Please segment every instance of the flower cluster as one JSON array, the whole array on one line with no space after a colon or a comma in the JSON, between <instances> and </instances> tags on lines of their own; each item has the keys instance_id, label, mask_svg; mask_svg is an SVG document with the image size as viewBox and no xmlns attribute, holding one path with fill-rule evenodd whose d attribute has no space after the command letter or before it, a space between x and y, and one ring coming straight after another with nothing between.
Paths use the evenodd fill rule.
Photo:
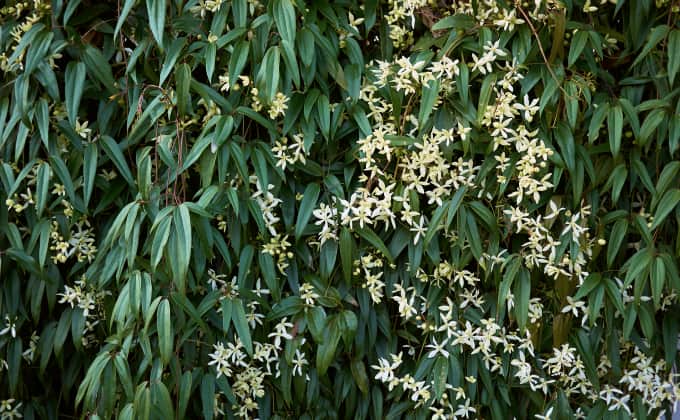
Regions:
<instances>
[{"instance_id":1,"label":"flower cluster","mask_svg":"<svg viewBox=\"0 0 680 420\"><path fill-rule=\"evenodd\" d=\"M357 276L361 276L364 280L362 287L367 289L372 300L376 304L381 302L384 295L384 290L385 284L381 279L384 274L384 260L373 254L368 254L355 261L356 270L354 274Z\"/></svg>"},{"instance_id":2,"label":"flower cluster","mask_svg":"<svg viewBox=\"0 0 680 420\"><path fill-rule=\"evenodd\" d=\"M103 318L102 307L103 300L110 292L99 290L87 282L85 275L72 286L64 285L64 291L56 295L60 297L59 303L63 304L67 304L72 308L77 308L81 310L85 319L85 323L82 334L82 344L85 348L98 340L94 332L95 328L99 323L101 318Z\"/></svg>"},{"instance_id":3,"label":"flower cluster","mask_svg":"<svg viewBox=\"0 0 680 420\"><path fill-rule=\"evenodd\" d=\"M268 336L273 342L265 342L253 341L253 354L249 357L242 342L237 336L232 342L218 342L213 347L214 351L209 355L211 360L207 365L215 367L217 379L223 376L228 379L232 390L237 399L237 403L232 408L237 416L244 418L252 418L253 414L259 407L258 400L262 398L265 392L264 381L269 377L277 377L281 375L280 363L287 363L282 361L284 340L295 340L291 332L295 325L290 322L284 317L274 326L273 330ZM300 348L306 343L303 337L294 341L296 345L291 363L293 367L292 372L293 376L303 375L303 370L308 363L305 354ZM306 294L313 293L312 289L308 288ZM218 401L221 394L218 391L217 397ZM216 412L222 412L218 406Z\"/></svg>"},{"instance_id":4,"label":"flower cluster","mask_svg":"<svg viewBox=\"0 0 680 420\"><path fill-rule=\"evenodd\" d=\"M392 62L373 62L360 94L373 130L357 142L361 167L360 185L346 200L336 197L340 224L351 229L382 226L386 231L404 229L410 233L413 247L422 245L429 231L442 229L445 236L457 242L463 239L469 248L480 237L460 237L444 216L433 220L437 208L448 209L456 192L496 203L497 218L503 221L506 234L522 238L521 250L514 256L530 282L531 273L540 272L547 278L570 285L571 290L582 286L590 274L587 268L595 246L603 245L590 234L591 207L583 202L576 211L564 208L558 199L546 200L555 188L551 157L556 153L549 135L533 123L541 111L538 99L527 93L520 95L519 87L526 75L523 67L497 40L486 40L466 59L469 75L489 81L489 102L482 104L474 121L465 115L426 124L413 116L419 109L409 105L426 90L436 89L437 96L431 103L434 114L448 96L457 94L456 77L460 75L460 59L442 58L429 63L401 56ZM355 276L362 278L374 305L381 304L386 291L404 325L415 325L425 337L430 336L427 358L448 358L452 354L480 355L484 367L490 374L511 375L520 383L548 397L559 390L574 399L578 394L591 401L605 399L608 409L631 413L626 392L642 395L648 409L661 407L675 394L670 383L662 380L634 380L625 374L626 391L620 391L611 383L598 394L581 355L569 344L556 345L545 360L536 350L536 339L533 335L545 321L546 305L540 297L525 296L520 309L517 287L498 297L485 294L484 275L513 270L509 251L491 242L492 253L480 253L477 264L442 260L430 271L418 266L414 273L420 284L395 283L386 289L383 278L389 271L380 258L368 253L355 262ZM390 391L400 385L417 407L430 402L437 378L416 381L403 367L400 355L391 354L389 358L378 358L375 378L387 384ZM486 1L473 10L460 3L458 12L476 14L474 19L508 29L526 22L515 13ZM431 409L438 415L459 418L474 413L464 389L449 386ZM578 319L585 330L599 315L584 302L568 295L561 297L558 313ZM487 156L481 164L470 150L469 138L482 135L488 138ZM511 316L521 327L510 327L491 317L479 318L490 309L488 297L503 303L495 317ZM547 2L526 13L538 22L547 19L546 12L557 5ZM325 234L331 230L328 220L332 214L324 204L316 213ZM612 373L606 363L601 363L597 374L606 382ZM395 94L401 98L401 113L394 114ZM643 392L654 389L661 397L656 401ZM664 367L652 371L658 379ZM477 378L471 377L464 379L473 384ZM483 211L469 208L474 214Z\"/></svg>"},{"instance_id":5,"label":"flower cluster","mask_svg":"<svg viewBox=\"0 0 680 420\"><path fill-rule=\"evenodd\" d=\"M6 19L17 20L17 24L13 26L9 34L11 39L11 47L7 49L15 52L21 41L23 36L37 23L45 16L50 14L51 3L43 0L29 0L23 1L11 2L0 9L0 21L5 21ZM26 54L25 47L15 58L13 54L8 57L6 51L0 52L0 70L6 73L13 72L17 72L23 70L24 66L23 62ZM62 57L57 51L53 51L49 58L51 66L54 67L54 59Z\"/></svg>"},{"instance_id":6,"label":"flower cluster","mask_svg":"<svg viewBox=\"0 0 680 420\"><path fill-rule=\"evenodd\" d=\"M52 229L50 235L52 242L50 249L56 252L52 257L53 263L65 263L70 257L75 255L79 262L85 261L92 262L96 254L97 250L95 243L94 232L91 227L85 227L87 224L87 220L77 222L72 226L76 229L70 231L70 236L67 240L60 233L60 229L59 224L55 221L52 222Z\"/></svg>"},{"instance_id":7,"label":"flower cluster","mask_svg":"<svg viewBox=\"0 0 680 420\"><path fill-rule=\"evenodd\" d=\"M21 402L15 403L16 400L13 398L8 399L0 401L0 419L5 420L9 420L23 418L23 415L20 410L23 403Z\"/></svg>"},{"instance_id":8,"label":"flower cluster","mask_svg":"<svg viewBox=\"0 0 680 420\"><path fill-rule=\"evenodd\" d=\"M255 186L255 192L252 192L251 199L255 201L262 213L266 227L271 235L276 237L277 233L276 226L280 219L276 214L276 210L282 200L274 195L271 191L275 186L271 184L268 185L266 190L263 190L259 180L256 176L250 176L250 183Z\"/></svg>"},{"instance_id":9,"label":"flower cluster","mask_svg":"<svg viewBox=\"0 0 680 420\"><path fill-rule=\"evenodd\" d=\"M280 138L272 148L272 152L277 160L277 164L276 165L285 171L288 165L293 165L299 162L305 165L307 152L305 151L304 138L302 134L299 133L292 136L292 143L289 144L289 141L287 137Z\"/></svg>"}]
</instances>

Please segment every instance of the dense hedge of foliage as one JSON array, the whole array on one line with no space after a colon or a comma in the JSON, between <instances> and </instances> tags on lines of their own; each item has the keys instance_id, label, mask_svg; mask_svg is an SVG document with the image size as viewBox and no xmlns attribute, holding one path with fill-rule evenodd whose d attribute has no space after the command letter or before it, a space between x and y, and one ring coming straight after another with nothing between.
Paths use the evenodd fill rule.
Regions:
<instances>
[{"instance_id":1,"label":"dense hedge of foliage","mask_svg":"<svg viewBox=\"0 0 680 420\"><path fill-rule=\"evenodd\" d=\"M680 317L680 159L680 3L676 0L388 1L212 0L9 0L0 10L0 180L0 342L0 418L235 418L646 418L666 411L680 390L672 375Z\"/></svg>"}]
</instances>

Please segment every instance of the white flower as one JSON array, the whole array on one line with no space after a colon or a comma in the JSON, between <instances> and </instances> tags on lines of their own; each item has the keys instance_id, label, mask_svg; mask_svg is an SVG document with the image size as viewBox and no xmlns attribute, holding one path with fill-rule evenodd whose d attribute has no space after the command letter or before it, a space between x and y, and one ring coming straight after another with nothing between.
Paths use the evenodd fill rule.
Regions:
<instances>
[{"instance_id":1,"label":"white flower","mask_svg":"<svg viewBox=\"0 0 680 420\"><path fill-rule=\"evenodd\" d=\"M302 376L302 367L308 364L305 354L298 349L297 349L294 356L293 361L293 368L292 372L293 376Z\"/></svg>"},{"instance_id":2,"label":"white flower","mask_svg":"<svg viewBox=\"0 0 680 420\"><path fill-rule=\"evenodd\" d=\"M469 400L471 399L466 399L464 403L465 404L462 404L458 405L457 410L453 413L454 417L458 417L469 418L469 415L475 413L476 409L475 408L470 406L471 401Z\"/></svg>"},{"instance_id":3,"label":"white flower","mask_svg":"<svg viewBox=\"0 0 680 420\"><path fill-rule=\"evenodd\" d=\"M382 382L387 382L391 381L394 377L394 373L389 361L383 358L378 358L378 365L371 365L372 368L378 371L374 378Z\"/></svg>"},{"instance_id":4,"label":"white flower","mask_svg":"<svg viewBox=\"0 0 680 420\"><path fill-rule=\"evenodd\" d=\"M539 99L537 98L530 100L528 94L524 94L523 103L517 103L513 104L513 108L517 109L518 111L523 112L523 117L527 122L531 122L536 112L540 109L538 105Z\"/></svg>"},{"instance_id":5,"label":"white flower","mask_svg":"<svg viewBox=\"0 0 680 420\"><path fill-rule=\"evenodd\" d=\"M6 325L4 329L0 330L0 336L10 333L13 338L16 338L16 318L12 321L8 315L6 315L5 318L5 325Z\"/></svg>"},{"instance_id":6,"label":"white flower","mask_svg":"<svg viewBox=\"0 0 680 420\"><path fill-rule=\"evenodd\" d=\"M539 420L551 420L552 417L551 416L553 411L553 407L551 407L544 413L546 414L541 415L539 414L535 415L535 418Z\"/></svg>"},{"instance_id":7,"label":"white flower","mask_svg":"<svg viewBox=\"0 0 680 420\"><path fill-rule=\"evenodd\" d=\"M567 300L568 304L560 311L563 313L567 313L571 312L575 317L579 317L579 311L585 312L585 303L582 301L578 301L574 300L571 296L567 296Z\"/></svg>"},{"instance_id":8,"label":"white flower","mask_svg":"<svg viewBox=\"0 0 680 420\"><path fill-rule=\"evenodd\" d=\"M287 317L284 317L275 327L275 331L269 334L268 337L274 337L274 345L277 349L281 349L281 339L293 339L292 334L288 333L288 329L292 329L294 325L287 321Z\"/></svg>"},{"instance_id":9,"label":"white flower","mask_svg":"<svg viewBox=\"0 0 680 420\"><path fill-rule=\"evenodd\" d=\"M12 406L16 400L12 398L11 399L1 400L0 403L0 419L5 420L9 420L16 419L24 417L19 411L20 407L22 406L22 402L20 402L13 407Z\"/></svg>"},{"instance_id":10,"label":"white flower","mask_svg":"<svg viewBox=\"0 0 680 420\"><path fill-rule=\"evenodd\" d=\"M434 358L439 354L446 358L450 357L449 356L449 352L445 348L447 344L448 339L444 339L441 343L437 343L436 337L432 339L433 344L428 345L425 347L433 349L427 355L428 358Z\"/></svg>"},{"instance_id":11,"label":"white flower","mask_svg":"<svg viewBox=\"0 0 680 420\"><path fill-rule=\"evenodd\" d=\"M413 241L414 245L417 244L421 236L425 237L426 231L426 227L424 226L425 218L425 217L421 215L419 223L410 229L410 231L417 233L416 234Z\"/></svg>"}]
</instances>

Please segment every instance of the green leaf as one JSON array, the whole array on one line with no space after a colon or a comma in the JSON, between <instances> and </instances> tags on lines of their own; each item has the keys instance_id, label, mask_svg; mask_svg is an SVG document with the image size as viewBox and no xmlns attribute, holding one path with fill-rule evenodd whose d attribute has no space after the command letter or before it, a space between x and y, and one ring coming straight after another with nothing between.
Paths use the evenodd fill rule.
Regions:
<instances>
[{"instance_id":1,"label":"green leaf","mask_svg":"<svg viewBox=\"0 0 680 420\"><path fill-rule=\"evenodd\" d=\"M37 102L35 110L35 115L36 121L42 142L46 149L49 149L49 117L50 119L49 110L49 106L47 102L44 98L40 98ZM0 139L2 136L2 121L4 120L4 116L0 114Z\"/></svg>"},{"instance_id":2,"label":"green leaf","mask_svg":"<svg viewBox=\"0 0 680 420\"><path fill-rule=\"evenodd\" d=\"M157 418L171 419L175 418L172 400L169 392L165 384L161 381L152 382L151 389L151 394L152 410L157 411Z\"/></svg>"},{"instance_id":3,"label":"green leaf","mask_svg":"<svg viewBox=\"0 0 680 420\"><path fill-rule=\"evenodd\" d=\"M340 252L343 275L343 278L346 284L351 284L351 281L353 269L353 259L355 244L351 234L347 228L343 227L340 234Z\"/></svg>"},{"instance_id":4,"label":"green leaf","mask_svg":"<svg viewBox=\"0 0 680 420\"><path fill-rule=\"evenodd\" d=\"M64 26L67 26L71 17L81 3L81 0L75 0L73 1L67 2L66 6L66 10L64 12L62 21Z\"/></svg>"},{"instance_id":5,"label":"green leaf","mask_svg":"<svg viewBox=\"0 0 680 420\"><path fill-rule=\"evenodd\" d=\"M680 51L680 29L673 29L670 33L668 39L667 49L668 55L668 61L667 66L668 78L671 86L673 85L675 78L677 74L680 69L680 55L676 52Z\"/></svg>"},{"instance_id":6,"label":"green leaf","mask_svg":"<svg viewBox=\"0 0 680 420\"><path fill-rule=\"evenodd\" d=\"M243 344L248 355L253 356L253 346L250 332L244 308L241 299L234 299L232 306L232 320L238 336Z\"/></svg>"},{"instance_id":7,"label":"green leaf","mask_svg":"<svg viewBox=\"0 0 680 420\"><path fill-rule=\"evenodd\" d=\"M83 189L84 205L87 207L91 197L94 187L97 170L98 149L96 143L89 143L85 148L83 163Z\"/></svg>"},{"instance_id":8,"label":"green leaf","mask_svg":"<svg viewBox=\"0 0 680 420\"><path fill-rule=\"evenodd\" d=\"M473 213L471 212L467 212L467 218L466 222L467 232L467 237L469 242L470 248L474 257L479 261L482 257L482 252L483 238L480 236L477 223Z\"/></svg>"},{"instance_id":9,"label":"green leaf","mask_svg":"<svg viewBox=\"0 0 680 420\"><path fill-rule=\"evenodd\" d=\"M160 222L154 222L154 226L158 223L158 227L155 231L152 244L151 257L152 271L155 271L163 255L170 234L170 230L172 221L172 217L164 217Z\"/></svg>"},{"instance_id":10,"label":"green leaf","mask_svg":"<svg viewBox=\"0 0 680 420\"><path fill-rule=\"evenodd\" d=\"M33 73L39 65L44 65L45 57L52 44L54 37L54 32L43 32L35 39L29 48L26 55L25 74L29 75Z\"/></svg>"},{"instance_id":11,"label":"green leaf","mask_svg":"<svg viewBox=\"0 0 680 420\"><path fill-rule=\"evenodd\" d=\"M569 126L572 131L575 130L578 116L579 114L579 95L578 91L579 89L577 84L571 81L565 82L565 91L568 95L565 96L565 106L567 114L567 119Z\"/></svg>"},{"instance_id":12,"label":"green leaf","mask_svg":"<svg viewBox=\"0 0 680 420\"><path fill-rule=\"evenodd\" d=\"M661 197L665 193L668 188L674 181L677 175L680 170L680 161L672 161L665 165L659 177L656 185L654 190L655 198ZM652 208L656 207L655 201L658 201L653 199L652 202Z\"/></svg>"},{"instance_id":13,"label":"green leaf","mask_svg":"<svg viewBox=\"0 0 680 420\"><path fill-rule=\"evenodd\" d=\"M576 157L574 137L568 126L564 122L560 122L555 130L553 131L555 139L560 146L561 156L565 163L567 169L572 175L575 171L576 165Z\"/></svg>"},{"instance_id":14,"label":"green leaf","mask_svg":"<svg viewBox=\"0 0 680 420\"><path fill-rule=\"evenodd\" d=\"M622 299L621 292L617 284L611 279L605 279L605 290L607 295L621 315L625 314L625 310Z\"/></svg>"},{"instance_id":15,"label":"green leaf","mask_svg":"<svg viewBox=\"0 0 680 420\"><path fill-rule=\"evenodd\" d=\"M273 135L277 132L276 128L272 122L250 108L243 106L236 108L236 110L239 114L243 115L256 122L265 128Z\"/></svg>"},{"instance_id":16,"label":"green leaf","mask_svg":"<svg viewBox=\"0 0 680 420\"><path fill-rule=\"evenodd\" d=\"M523 331L526 327L528 319L529 307L529 303L531 292L531 285L530 274L528 270L522 268L519 272L519 281L515 283L514 295L515 297L515 314L519 328Z\"/></svg>"},{"instance_id":17,"label":"green leaf","mask_svg":"<svg viewBox=\"0 0 680 420\"><path fill-rule=\"evenodd\" d=\"M261 186L266 188L269 184L269 178L267 165L267 161L263 153L259 148L255 148L251 154L251 158L255 171L258 181Z\"/></svg>"},{"instance_id":18,"label":"green leaf","mask_svg":"<svg viewBox=\"0 0 680 420\"><path fill-rule=\"evenodd\" d=\"M78 198L75 193L75 188L71 177L69 171L64 162L57 154L51 154L50 159L51 167L53 171L57 176L61 182L63 184L70 201L74 204L82 207L82 204Z\"/></svg>"},{"instance_id":19,"label":"green leaf","mask_svg":"<svg viewBox=\"0 0 680 420\"><path fill-rule=\"evenodd\" d=\"M186 116L192 113L190 92L191 80L191 69L188 64L182 63L175 69L175 77L177 101L177 106L180 116ZM154 0L158 2L162 0Z\"/></svg>"},{"instance_id":20,"label":"green leaf","mask_svg":"<svg viewBox=\"0 0 680 420\"><path fill-rule=\"evenodd\" d=\"M247 62L249 52L250 48L250 43L247 41L240 41L234 48L233 52L230 57L229 64L229 85L234 86L244 67Z\"/></svg>"},{"instance_id":21,"label":"green leaf","mask_svg":"<svg viewBox=\"0 0 680 420\"><path fill-rule=\"evenodd\" d=\"M163 48L163 36L165 24L165 18L167 1L163 0L146 0L146 5L149 21L149 25L154 38L161 49Z\"/></svg>"},{"instance_id":22,"label":"green leaf","mask_svg":"<svg viewBox=\"0 0 680 420\"><path fill-rule=\"evenodd\" d=\"M583 51L589 39L588 31L584 30L579 30L574 36L571 42L569 54L568 59L568 67L572 67Z\"/></svg>"},{"instance_id":23,"label":"green leaf","mask_svg":"<svg viewBox=\"0 0 680 420\"><path fill-rule=\"evenodd\" d=\"M368 377L364 363L361 359L356 359L351 362L350 368L353 378L359 389L364 395L368 394L369 388L369 382Z\"/></svg>"},{"instance_id":24,"label":"green leaf","mask_svg":"<svg viewBox=\"0 0 680 420\"><path fill-rule=\"evenodd\" d=\"M324 336L323 341L317 348L316 367L319 375L325 375L334 358L337 346L341 338L341 334L337 320L337 316L327 317L326 327L324 330Z\"/></svg>"},{"instance_id":25,"label":"green leaf","mask_svg":"<svg viewBox=\"0 0 680 420\"><path fill-rule=\"evenodd\" d=\"M609 237L607 248L607 266L611 267L615 259L618 254L624 239L627 232L628 227L629 223L626 219L620 219L614 223L611 233Z\"/></svg>"},{"instance_id":26,"label":"green leaf","mask_svg":"<svg viewBox=\"0 0 680 420\"><path fill-rule=\"evenodd\" d=\"M249 4L248 4L247 0L235 0L231 3L233 3L233 11L234 23L235 27L239 28L245 26L247 21L248 12L248 8Z\"/></svg>"},{"instance_id":27,"label":"green leaf","mask_svg":"<svg viewBox=\"0 0 680 420\"><path fill-rule=\"evenodd\" d=\"M167 77L172 71L178 58L184 47L186 43L186 37L180 37L174 40L173 40L168 49L161 70L159 78L159 85L162 86Z\"/></svg>"},{"instance_id":28,"label":"green leaf","mask_svg":"<svg viewBox=\"0 0 680 420\"><path fill-rule=\"evenodd\" d=\"M40 217L47 203L50 183L51 171L49 164L44 161L39 167L37 177L36 206L36 210L38 217Z\"/></svg>"},{"instance_id":29,"label":"green leaf","mask_svg":"<svg viewBox=\"0 0 680 420\"><path fill-rule=\"evenodd\" d=\"M647 142L651 136L654 131L659 125L667 116L666 111L660 108L652 111L648 114L643 123L640 130L640 134L638 138L639 144L643 146L647 144Z\"/></svg>"},{"instance_id":30,"label":"green leaf","mask_svg":"<svg viewBox=\"0 0 680 420\"><path fill-rule=\"evenodd\" d=\"M301 87L300 80L300 74L297 62L293 45L284 39L281 43L281 51L283 52L282 57L283 57L286 68L290 73L293 82L296 87Z\"/></svg>"},{"instance_id":31,"label":"green leaf","mask_svg":"<svg viewBox=\"0 0 680 420\"><path fill-rule=\"evenodd\" d=\"M273 99L279 88L280 72L280 50L276 45L268 49L263 59L257 79L262 80L264 83L263 93L266 100L270 101Z\"/></svg>"},{"instance_id":32,"label":"green leaf","mask_svg":"<svg viewBox=\"0 0 680 420\"><path fill-rule=\"evenodd\" d=\"M183 162L182 168L180 168L180 172L184 172L195 163L197 162L205 150L211 145L212 141L212 135L209 135L202 137L197 141L196 141L186 157Z\"/></svg>"},{"instance_id":33,"label":"green leaf","mask_svg":"<svg viewBox=\"0 0 680 420\"><path fill-rule=\"evenodd\" d=\"M12 395L16 395L20 374L22 370L22 341L18 336L16 339L12 339L7 346L6 357L9 382L9 393Z\"/></svg>"},{"instance_id":34,"label":"green leaf","mask_svg":"<svg viewBox=\"0 0 680 420\"><path fill-rule=\"evenodd\" d=\"M320 186L316 183L310 183L306 188L301 201L295 228L295 237L297 241L302 235L316 206L320 192Z\"/></svg>"},{"instance_id":35,"label":"green leaf","mask_svg":"<svg viewBox=\"0 0 680 420\"><path fill-rule=\"evenodd\" d=\"M231 323L233 310L233 301L230 299L221 299L222 319L222 329L225 334L228 332Z\"/></svg>"},{"instance_id":36,"label":"green leaf","mask_svg":"<svg viewBox=\"0 0 680 420\"><path fill-rule=\"evenodd\" d=\"M369 228L359 228L354 230L359 236L382 253L386 257L390 263L393 263L394 261L393 257L381 238L372 230Z\"/></svg>"},{"instance_id":37,"label":"green leaf","mask_svg":"<svg viewBox=\"0 0 680 420\"><path fill-rule=\"evenodd\" d=\"M673 189L666 192L661 199L658 205L654 214L654 220L650 229L654 229L660 225L665 219L668 215L677 205L680 201L680 189Z\"/></svg>"},{"instance_id":38,"label":"green leaf","mask_svg":"<svg viewBox=\"0 0 680 420\"><path fill-rule=\"evenodd\" d=\"M617 105L610 108L607 117L607 123L608 127L610 151L614 157L618 156L621 146L621 140L623 128L623 114L620 106Z\"/></svg>"},{"instance_id":39,"label":"green leaf","mask_svg":"<svg viewBox=\"0 0 680 420\"><path fill-rule=\"evenodd\" d=\"M430 81L426 86L423 86L418 118L419 129L423 129L425 126L433 109L435 103L438 97L440 86L439 81L435 79Z\"/></svg>"},{"instance_id":40,"label":"green leaf","mask_svg":"<svg viewBox=\"0 0 680 420\"><path fill-rule=\"evenodd\" d=\"M214 408L215 388L215 376L210 373L204 375L201 382L200 391L200 396L202 404L203 413L203 417L207 420L212 420L215 412Z\"/></svg>"},{"instance_id":41,"label":"green leaf","mask_svg":"<svg viewBox=\"0 0 680 420\"><path fill-rule=\"evenodd\" d=\"M101 375L110 360L109 352L105 352L99 354L92 362L87 370L87 372L78 389L76 396L76 405L80 404L89 388L90 389L94 387L95 389L99 387Z\"/></svg>"},{"instance_id":42,"label":"green leaf","mask_svg":"<svg viewBox=\"0 0 680 420\"><path fill-rule=\"evenodd\" d=\"M47 220L43 220L35 229L40 232L40 241L39 254L38 261L41 267L45 267L45 263L47 256L50 243L50 238L51 228L50 224Z\"/></svg>"},{"instance_id":43,"label":"green leaf","mask_svg":"<svg viewBox=\"0 0 680 420\"><path fill-rule=\"evenodd\" d=\"M118 17L114 31L114 36L113 34L114 39L116 38L127 18L133 6L136 2L136 0L126 0L122 8Z\"/></svg>"},{"instance_id":44,"label":"green leaf","mask_svg":"<svg viewBox=\"0 0 680 420\"><path fill-rule=\"evenodd\" d=\"M578 289L576 293L573 298L575 300L580 300L588 295L602 283L602 278L600 274L590 274L584 281L582 285Z\"/></svg>"},{"instance_id":45,"label":"green leaf","mask_svg":"<svg viewBox=\"0 0 680 420\"><path fill-rule=\"evenodd\" d=\"M100 143L104 151L114 164L123 178L124 178L130 187L135 188L136 185L130 169L118 143L112 138L109 136L105 135L100 137Z\"/></svg>"},{"instance_id":46,"label":"green leaf","mask_svg":"<svg viewBox=\"0 0 680 420\"><path fill-rule=\"evenodd\" d=\"M282 39L293 45L295 41L296 32L297 32L294 6L291 0L274 0L272 8L273 10L273 15L276 26Z\"/></svg>"},{"instance_id":47,"label":"green leaf","mask_svg":"<svg viewBox=\"0 0 680 420\"><path fill-rule=\"evenodd\" d=\"M323 94L320 94L316 102L316 107L317 113L319 120L319 127L321 132L325 139L329 140L330 136L330 114L331 116L329 100L327 96Z\"/></svg>"},{"instance_id":48,"label":"green leaf","mask_svg":"<svg viewBox=\"0 0 680 420\"><path fill-rule=\"evenodd\" d=\"M177 207L173 215L173 222L175 229L177 244L177 253L176 255L179 272L175 274L180 277L177 279L180 292L184 292L184 287L189 266L192 250L192 241L191 220L189 210L185 203Z\"/></svg>"},{"instance_id":49,"label":"green leaf","mask_svg":"<svg viewBox=\"0 0 680 420\"><path fill-rule=\"evenodd\" d=\"M252 260L254 255L254 247L251 245L246 245L241 251L239 258L238 278L237 278L239 287L244 287L247 275L251 269Z\"/></svg>"},{"instance_id":50,"label":"green leaf","mask_svg":"<svg viewBox=\"0 0 680 420\"><path fill-rule=\"evenodd\" d=\"M627 305L625 310L623 326L622 332L624 340L628 340L629 338L637 318L637 314L636 305Z\"/></svg>"},{"instance_id":51,"label":"green leaf","mask_svg":"<svg viewBox=\"0 0 680 420\"><path fill-rule=\"evenodd\" d=\"M348 93L350 97L355 102L360 98L361 82L361 67L357 64L352 63L346 66L344 71L345 75L347 81Z\"/></svg>"},{"instance_id":52,"label":"green leaf","mask_svg":"<svg viewBox=\"0 0 680 420\"><path fill-rule=\"evenodd\" d=\"M664 316L662 329L663 333L663 341L665 352L665 360L668 361L675 360L677 352L677 348L678 336L679 325L677 316Z\"/></svg>"},{"instance_id":53,"label":"green leaf","mask_svg":"<svg viewBox=\"0 0 680 420\"><path fill-rule=\"evenodd\" d=\"M628 171L625 164L621 163L622 164L617 165L611 173L603 189L606 190L611 188L612 192L612 202L617 203L621 191L624 185L628 178Z\"/></svg>"},{"instance_id":54,"label":"green leaf","mask_svg":"<svg viewBox=\"0 0 680 420\"><path fill-rule=\"evenodd\" d=\"M182 376L179 387L179 401L177 411L177 418L186 418L186 410L187 410L192 391L192 380L193 378L190 371L185 371Z\"/></svg>"},{"instance_id":55,"label":"green leaf","mask_svg":"<svg viewBox=\"0 0 680 420\"><path fill-rule=\"evenodd\" d=\"M518 273L521 266L521 259L513 254L506 260L505 264L508 265L504 272L503 277L498 290L497 301L497 314L496 318L500 320L505 314L506 301L509 295L513 283Z\"/></svg>"},{"instance_id":56,"label":"green leaf","mask_svg":"<svg viewBox=\"0 0 680 420\"><path fill-rule=\"evenodd\" d=\"M448 229L453 221L458 209L460 206L468 187L463 187L458 189L452 198L448 206L447 212L446 223L446 228Z\"/></svg>"},{"instance_id":57,"label":"green leaf","mask_svg":"<svg viewBox=\"0 0 680 420\"><path fill-rule=\"evenodd\" d=\"M626 276L624 282L624 288L629 286L636 279L642 276L643 273L648 270L653 258L649 248L643 248L638 251L623 265L626 270Z\"/></svg>"},{"instance_id":58,"label":"green leaf","mask_svg":"<svg viewBox=\"0 0 680 420\"><path fill-rule=\"evenodd\" d=\"M658 43L668 35L670 28L666 25L660 25L653 28L650 34L647 42L642 50L637 56L635 60L632 65L633 68L642 61L652 50Z\"/></svg>"},{"instance_id":59,"label":"green leaf","mask_svg":"<svg viewBox=\"0 0 680 420\"><path fill-rule=\"evenodd\" d=\"M211 82L214 71L215 64L216 58L217 47L215 43L208 43L204 49L204 53L205 57L204 57L206 73L209 82Z\"/></svg>"},{"instance_id":60,"label":"green leaf","mask_svg":"<svg viewBox=\"0 0 680 420\"><path fill-rule=\"evenodd\" d=\"M599 378L597 374L596 363L595 365L593 350L590 345L590 341L584 330L579 330L575 341L576 347L584 363L586 375L595 389L595 391L599 391Z\"/></svg>"},{"instance_id":61,"label":"green leaf","mask_svg":"<svg viewBox=\"0 0 680 420\"><path fill-rule=\"evenodd\" d=\"M125 395L128 399L132 399L134 395L134 391L132 383L132 380L128 364L124 358L122 353L117 353L114 358L113 358L117 374L120 379Z\"/></svg>"},{"instance_id":62,"label":"green leaf","mask_svg":"<svg viewBox=\"0 0 680 420\"><path fill-rule=\"evenodd\" d=\"M82 58L89 72L106 88L107 94L111 94L116 93L115 81L113 77L111 66L109 62L104 56L100 50L90 45L85 48Z\"/></svg>"},{"instance_id":63,"label":"green leaf","mask_svg":"<svg viewBox=\"0 0 680 420\"><path fill-rule=\"evenodd\" d=\"M666 270L664 262L661 257L657 256L654 260L653 267L650 273L650 278L652 294L654 305L656 309L660 308L661 302L662 293L666 282Z\"/></svg>"},{"instance_id":64,"label":"green leaf","mask_svg":"<svg viewBox=\"0 0 680 420\"><path fill-rule=\"evenodd\" d=\"M298 51L303 64L306 68L310 66L314 57L316 53L314 45L314 36L310 30L305 27L303 27L300 32L298 39L297 48Z\"/></svg>"},{"instance_id":65,"label":"green leaf","mask_svg":"<svg viewBox=\"0 0 680 420\"><path fill-rule=\"evenodd\" d=\"M604 121L608 114L609 107L609 103L601 103L596 107L594 112L589 125L588 134L588 139L589 143L593 143L597 139L602 125Z\"/></svg>"},{"instance_id":66,"label":"green leaf","mask_svg":"<svg viewBox=\"0 0 680 420\"><path fill-rule=\"evenodd\" d=\"M157 321L158 343L161 360L164 364L168 365L173 352L173 345L174 335L172 331L172 325L170 315L170 304L168 299L163 299L157 309Z\"/></svg>"},{"instance_id":67,"label":"green leaf","mask_svg":"<svg viewBox=\"0 0 680 420\"><path fill-rule=\"evenodd\" d=\"M86 73L86 66L81 62L74 62L72 61L67 64L65 76L65 101L68 118L72 126L75 126L78 117L81 99L83 92Z\"/></svg>"},{"instance_id":68,"label":"green leaf","mask_svg":"<svg viewBox=\"0 0 680 420\"><path fill-rule=\"evenodd\" d=\"M228 146L231 154L232 159L240 176L242 180L247 181L249 180L248 170L246 164L245 158L242 151L241 147L238 143L234 141L230 141ZM263 190L267 187L261 186Z\"/></svg>"},{"instance_id":69,"label":"green leaf","mask_svg":"<svg viewBox=\"0 0 680 420\"><path fill-rule=\"evenodd\" d=\"M480 89L476 123L477 127L481 124L482 120L490 101L492 93L492 89L495 85L496 80L497 78L496 74L492 73L486 76L483 81Z\"/></svg>"},{"instance_id":70,"label":"green leaf","mask_svg":"<svg viewBox=\"0 0 680 420\"><path fill-rule=\"evenodd\" d=\"M466 14L454 14L456 15L447 16L439 20L432 26L431 31L440 31L448 29L469 29L475 25L475 21L473 17Z\"/></svg>"},{"instance_id":71,"label":"green leaf","mask_svg":"<svg viewBox=\"0 0 680 420\"><path fill-rule=\"evenodd\" d=\"M326 314L323 308L319 306L316 306L309 309L306 314L307 324L313 339L317 343L323 342L323 338L326 316Z\"/></svg>"}]
</instances>

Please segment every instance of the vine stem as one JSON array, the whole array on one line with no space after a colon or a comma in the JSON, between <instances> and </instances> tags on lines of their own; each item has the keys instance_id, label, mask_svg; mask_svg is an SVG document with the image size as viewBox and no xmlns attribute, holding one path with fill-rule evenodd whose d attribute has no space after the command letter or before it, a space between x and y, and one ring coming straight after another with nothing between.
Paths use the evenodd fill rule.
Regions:
<instances>
[{"instance_id":1,"label":"vine stem","mask_svg":"<svg viewBox=\"0 0 680 420\"><path fill-rule=\"evenodd\" d=\"M558 87L566 97L572 98L572 96L566 92L562 86L553 70L547 57L538 33L526 11L522 7L519 0L515 0L514 4L517 10L521 13L528 25L537 42L541 55L548 70L551 76L556 83Z\"/></svg>"}]
</instances>

